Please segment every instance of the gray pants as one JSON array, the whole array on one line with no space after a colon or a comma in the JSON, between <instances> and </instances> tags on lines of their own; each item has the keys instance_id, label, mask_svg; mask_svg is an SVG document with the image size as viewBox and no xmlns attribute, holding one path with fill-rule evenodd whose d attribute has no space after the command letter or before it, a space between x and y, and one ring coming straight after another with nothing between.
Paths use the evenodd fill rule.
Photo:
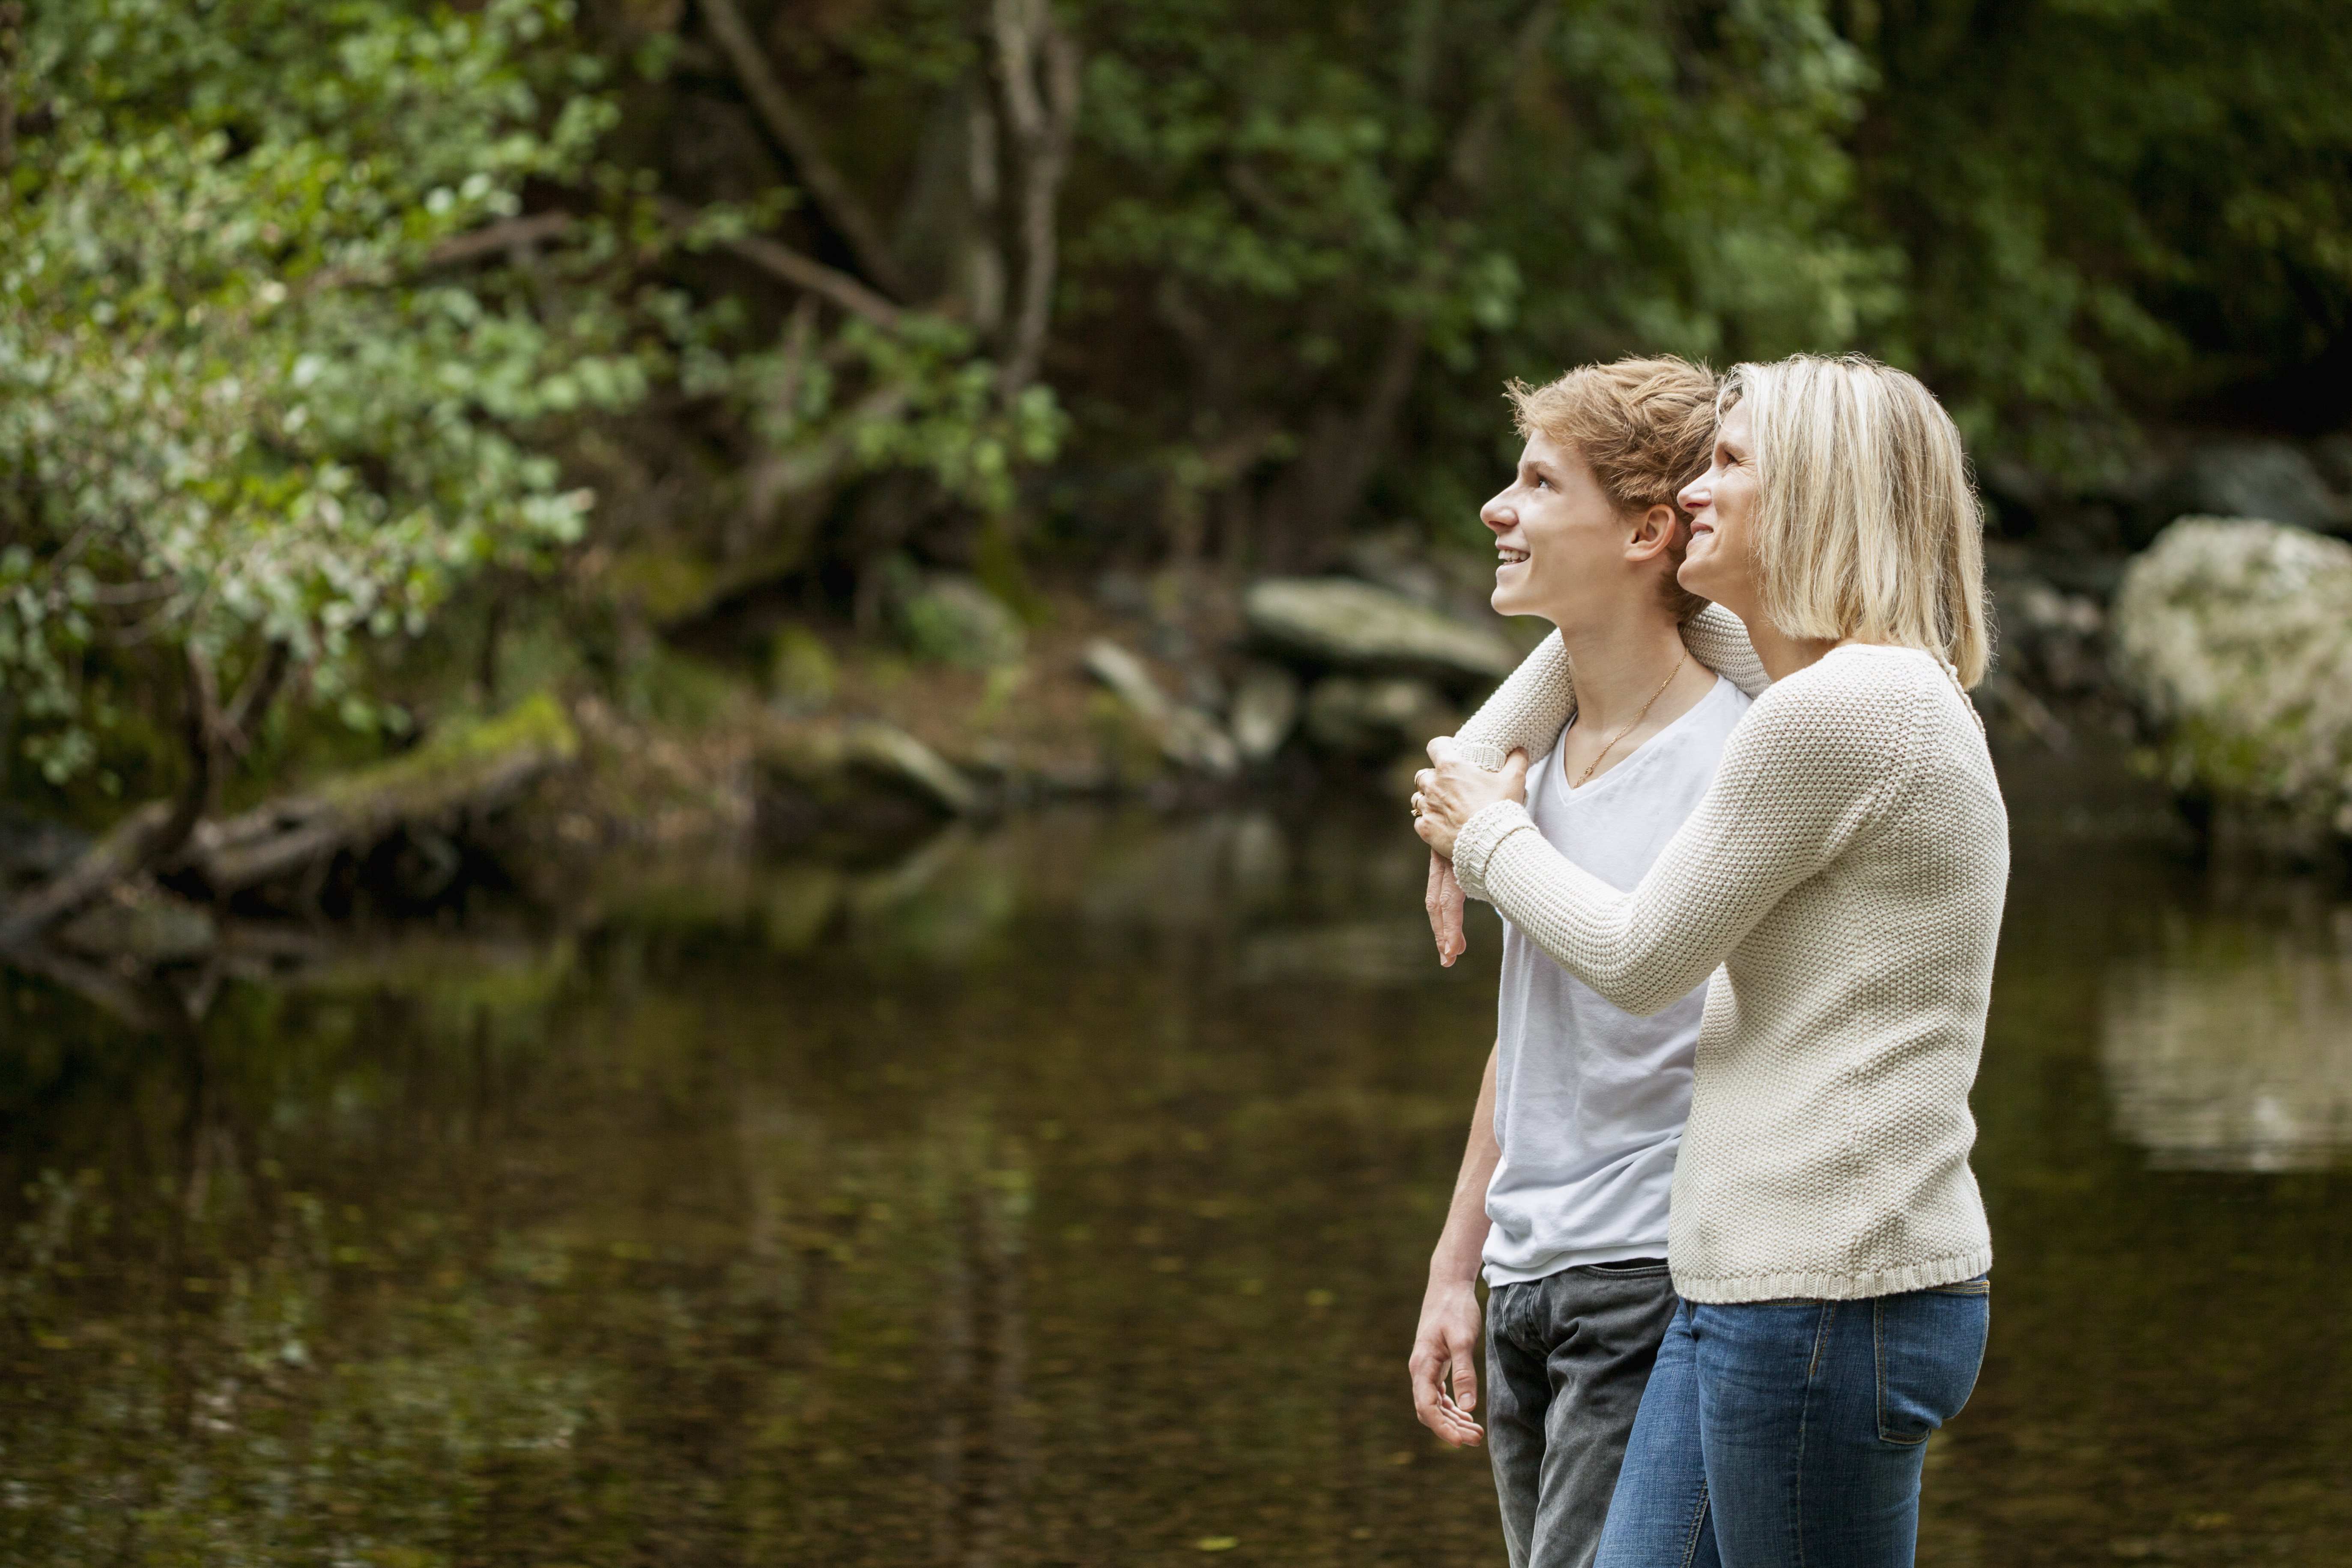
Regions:
<instances>
[{"instance_id":1,"label":"gray pants","mask_svg":"<svg viewBox=\"0 0 2352 1568\"><path fill-rule=\"evenodd\" d=\"M1511 1568L1587 1568L1592 1562L1643 1390L1678 1301L1664 1261L1643 1259L1570 1268L1535 1280L1494 1288L1487 1301L1487 1436Z\"/></svg>"}]
</instances>

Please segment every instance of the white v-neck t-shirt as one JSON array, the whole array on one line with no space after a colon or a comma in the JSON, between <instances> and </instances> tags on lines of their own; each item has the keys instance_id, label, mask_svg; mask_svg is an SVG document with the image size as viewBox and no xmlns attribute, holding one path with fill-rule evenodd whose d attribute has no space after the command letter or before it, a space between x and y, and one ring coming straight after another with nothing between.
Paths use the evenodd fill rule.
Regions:
<instances>
[{"instance_id":1,"label":"white v-neck t-shirt","mask_svg":"<svg viewBox=\"0 0 2352 1568\"><path fill-rule=\"evenodd\" d=\"M1708 986L1704 984L1653 1016L1633 1016L1602 999L1506 922L1498 1003L1498 1053L1495 1131L1502 1154L1487 1191L1485 1276L1490 1285L1528 1281L1579 1265L1665 1255L1673 1170L1691 1104L1694 1058ZM1527 811L1539 833L1562 857L1620 891L1633 889L1709 790L1728 736L1751 702L1730 680L1719 678L1711 692L1626 758L1580 789L1570 789L1556 744L1528 773Z\"/></svg>"}]
</instances>

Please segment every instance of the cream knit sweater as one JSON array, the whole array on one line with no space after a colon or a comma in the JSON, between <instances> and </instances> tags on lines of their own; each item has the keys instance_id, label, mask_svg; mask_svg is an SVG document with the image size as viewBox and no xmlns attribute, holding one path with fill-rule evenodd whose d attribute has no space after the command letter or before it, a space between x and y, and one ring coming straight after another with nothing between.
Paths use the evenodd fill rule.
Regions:
<instances>
[{"instance_id":1,"label":"cream knit sweater","mask_svg":"<svg viewBox=\"0 0 2352 1568\"><path fill-rule=\"evenodd\" d=\"M1516 802L1487 806L1463 827L1453 858L1459 881L1608 1000L1637 1015L1656 1011L1713 975L1697 1050L1694 1102L1673 1185L1669 1257L1676 1289L1697 1302L1868 1298L1967 1279L1990 1267L1990 1236L1968 1157L1976 1130L1966 1101L1979 1058L2008 865L2006 816L1980 725L1946 666L1916 650L1849 645L1769 689L1732 733L1713 788L1636 889L1622 894L1562 859ZM1464 728L1462 744L1477 760L1548 751L1572 701L1563 658L1547 643ZM1693 628L1692 647L1720 627Z\"/></svg>"}]
</instances>

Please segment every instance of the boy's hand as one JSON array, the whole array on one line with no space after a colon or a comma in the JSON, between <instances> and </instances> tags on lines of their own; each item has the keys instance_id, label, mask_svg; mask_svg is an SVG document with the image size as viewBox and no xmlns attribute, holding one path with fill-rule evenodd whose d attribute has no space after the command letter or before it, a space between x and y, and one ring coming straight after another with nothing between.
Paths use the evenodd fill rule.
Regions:
<instances>
[{"instance_id":1,"label":"boy's hand","mask_svg":"<svg viewBox=\"0 0 2352 1568\"><path fill-rule=\"evenodd\" d=\"M1432 1281L1426 1293L1409 1366L1417 1418L1443 1440L1456 1447L1476 1447L1483 1441L1483 1430L1469 1414L1478 1403L1475 1362L1482 1317L1474 1281Z\"/></svg>"},{"instance_id":2,"label":"boy's hand","mask_svg":"<svg viewBox=\"0 0 2352 1568\"><path fill-rule=\"evenodd\" d=\"M1443 967L1450 968L1467 949L1464 920L1466 898L1454 876L1450 861L1432 851L1424 906Z\"/></svg>"}]
</instances>

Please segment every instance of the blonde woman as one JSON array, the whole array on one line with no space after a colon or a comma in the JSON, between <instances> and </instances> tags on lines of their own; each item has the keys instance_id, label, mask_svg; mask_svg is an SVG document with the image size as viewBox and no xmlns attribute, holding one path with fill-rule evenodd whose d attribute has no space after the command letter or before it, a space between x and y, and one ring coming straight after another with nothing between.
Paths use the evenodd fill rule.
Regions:
<instances>
[{"instance_id":1,"label":"blonde woman","mask_svg":"<svg viewBox=\"0 0 2352 1568\"><path fill-rule=\"evenodd\" d=\"M2008 863L2005 814L1980 725L1965 694L1988 660L1979 516L1958 431L1916 380L1869 360L1804 357L1737 368L1727 381L1711 467L1676 498L1694 521L1680 583L1739 616L1773 682L1728 738L1713 787L1632 892L1620 892L1564 858L1534 830L1522 805L1528 753L1548 748L1563 715L1565 668L1524 668L1417 779L1417 829L1461 881L1600 996L1636 1015L1667 1005L1713 975L1696 1050L1693 1103L1672 1186L1668 1258L1680 1305L1645 1392L1599 1553L1604 1568L1720 1562L1731 1568L1891 1568L1912 1562L1924 1445L1972 1390L1989 1321L1990 1235L1968 1158L1975 1132L1967 1100L1979 1056Z\"/></svg>"}]
</instances>

